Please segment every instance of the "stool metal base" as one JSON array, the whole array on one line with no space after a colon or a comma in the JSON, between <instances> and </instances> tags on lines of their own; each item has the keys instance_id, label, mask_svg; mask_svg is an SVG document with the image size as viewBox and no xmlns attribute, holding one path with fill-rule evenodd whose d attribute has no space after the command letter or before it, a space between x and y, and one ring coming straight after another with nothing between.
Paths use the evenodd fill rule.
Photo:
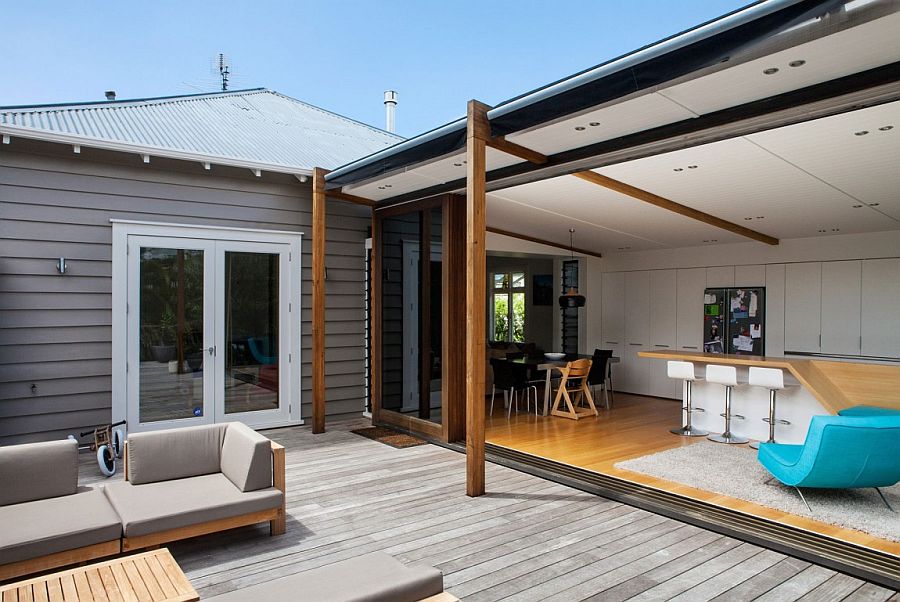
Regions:
<instances>
[{"instance_id":1,"label":"stool metal base","mask_svg":"<svg viewBox=\"0 0 900 602\"><path fill-rule=\"evenodd\" d=\"M749 442L749 439L731 434L730 431L722 434L709 435L708 438L710 440L718 443L733 444L744 444Z\"/></svg>"},{"instance_id":2,"label":"stool metal base","mask_svg":"<svg viewBox=\"0 0 900 602\"><path fill-rule=\"evenodd\" d=\"M676 435L682 436L695 437L707 436L710 433L692 426L685 426L683 427L670 429L670 432Z\"/></svg>"}]
</instances>

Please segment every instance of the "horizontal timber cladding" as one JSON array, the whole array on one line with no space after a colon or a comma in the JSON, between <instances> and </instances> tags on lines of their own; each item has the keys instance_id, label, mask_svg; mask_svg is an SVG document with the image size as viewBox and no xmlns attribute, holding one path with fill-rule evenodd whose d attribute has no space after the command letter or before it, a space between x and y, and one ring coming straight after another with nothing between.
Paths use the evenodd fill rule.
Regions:
<instances>
[{"instance_id":1,"label":"horizontal timber cladding","mask_svg":"<svg viewBox=\"0 0 900 602\"><path fill-rule=\"evenodd\" d=\"M145 166L139 158L89 149L74 157L69 147L17 140L0 151L0 445L60 437L110 420L111 401L111 290L112 231L110 219L116 219L303 232L301 324L303 418L311 415L311 186L286 175L265 173L258 179L248 170L214 167L206 172L202 166L154 158ZM369 208L329 200L327 238L326 411L329 415L362 412L364 400L364 244L371 221ZM56 270L56 258L66 257L67 273L62 277Z\"/></svg>"}]
</instances>

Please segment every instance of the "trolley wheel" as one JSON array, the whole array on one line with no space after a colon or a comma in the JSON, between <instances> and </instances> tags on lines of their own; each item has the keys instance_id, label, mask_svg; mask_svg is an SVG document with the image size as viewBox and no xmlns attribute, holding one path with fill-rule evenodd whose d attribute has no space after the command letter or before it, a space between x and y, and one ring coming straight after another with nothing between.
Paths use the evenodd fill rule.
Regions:
<instances>
[{"instance_id":1,"label":"trolley wheel","mask_svg":"<svg viewBox=\"0 0 900 602\"><path fill-rule=\"evenodd\" d=\"M116 459L114 454L109 445L101 445L97 450L97 460L99 468L102 474L108 477L114 475L116 471Z\"/></svg>"},{"instance_id":2,"label":"trolley wheel","mask_svg":"<svg viewBox=\"0 0 900 602\"><path fill-rule=\"evenodd\" d=\"M125 434L123 429L118 428L113 430L112 439L112 447L116 457L118 458L122 458L124 448Z\"/></svg>"}]
</instances>

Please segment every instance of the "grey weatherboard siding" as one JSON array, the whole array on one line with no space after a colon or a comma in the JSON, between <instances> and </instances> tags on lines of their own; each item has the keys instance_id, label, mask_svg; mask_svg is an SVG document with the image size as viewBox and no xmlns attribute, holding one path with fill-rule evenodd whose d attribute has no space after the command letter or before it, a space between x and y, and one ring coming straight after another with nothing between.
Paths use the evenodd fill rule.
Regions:
<instances>
[{"instance_id":1,"label":"grey weatherboard siding","mask_svg":"<svg viewBox=\"0 0 900 602\"><path fill-rule=\"evenodd\" d=\"M109 421L111 414L111 218L304 232L302 267L302 417L311 415L311 185L285 175L265 173L259 180L246 170L213 166L211 173L194 164L153 158L150 165L143 165L139 157L85 148L77 156L67 147L17 139L0 150L0 445L61 437L73 431ZM327 240L326 410L329 415L362 412L364 392L364 243L370 223L369 210L345 203L329 201ZM68 272L63 277L56 272L55 261L62 256L67 258Z\"/></svg>"}]
</instances>

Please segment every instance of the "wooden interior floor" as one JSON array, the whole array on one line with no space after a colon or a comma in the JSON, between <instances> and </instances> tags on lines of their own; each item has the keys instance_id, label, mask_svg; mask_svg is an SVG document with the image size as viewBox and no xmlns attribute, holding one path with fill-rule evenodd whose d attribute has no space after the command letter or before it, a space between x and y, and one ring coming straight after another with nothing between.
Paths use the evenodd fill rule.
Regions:
<instances>
[{"instance_id":1,"label":"wooden interior floor","mask_svg":"<svg viewBox=\"0 0 900 602\"><path fill-rule=\"evenodd\" d=\"M735 498L615 467L617 462L695 443L703 438L686 438L673 435L667 431L681 422L680 401L616 393L613 408L608 411L599 407L600 416L573 420L555 417L538 417L531 413L514 413L509 421L497 406L486 424L486 440L490 443L645 485L794 526L900 556L900 544L872 536L858 531L836 526Z\"/></svg>"},{"instance_id":2,"label":"wooden interior floor","mask_svg":"<svg viewBox=\"0 0 900 602\"><path fill-rule=\"evenodd\" d=\"M167 546L202 598L380 550L406 562L420 562L442 569L446 590L467 602L499 600L571 602L584 599L717 600L896 600L897 592L783 554L495 464L486 464L488 493L475 499L465 496L465 455L430 444L399 450L348 432L371 424L367 419L358 418L339 422L328 421L325 434L314 435L308 426L270 430L266 434L286 447L287 497L287 531L283 536L268 537L268 525L243 528L175 543ZM103 483L89 454L81 456L81 484Z\"/></svg>"}]
</instances>

